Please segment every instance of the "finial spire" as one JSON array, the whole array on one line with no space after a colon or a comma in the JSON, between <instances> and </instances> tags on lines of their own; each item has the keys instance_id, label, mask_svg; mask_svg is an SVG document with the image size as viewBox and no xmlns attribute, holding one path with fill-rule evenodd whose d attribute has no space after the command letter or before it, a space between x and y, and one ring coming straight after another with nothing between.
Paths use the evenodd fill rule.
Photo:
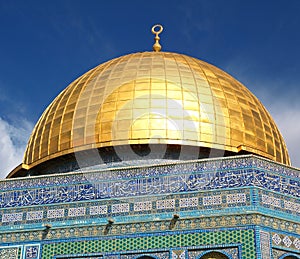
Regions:
<instances>
[{"instance_id":1,"label":"finial spire","mask_svg":"<svg viewBox=\"0 0 300 259\"><path fill-rule=\"evenodd\" d=\"M162 48L159 42L160 38L158 35L163 31L163 26L159 24L157 24L153 26L151 30L154 35L155 33L155 42L153 46L153 50L156 52L159 52L161 49Z\"/></svg>"}]
</instances>

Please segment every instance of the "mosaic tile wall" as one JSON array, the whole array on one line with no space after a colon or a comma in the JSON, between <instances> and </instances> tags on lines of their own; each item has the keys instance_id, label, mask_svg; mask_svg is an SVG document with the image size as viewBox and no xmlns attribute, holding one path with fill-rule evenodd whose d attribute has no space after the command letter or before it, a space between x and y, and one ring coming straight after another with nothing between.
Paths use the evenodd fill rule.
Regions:
<instances>
[{"instance_id":1,"label":"mosaic tile wall","mask_svg":"<svg viewBox=\"0 0 300 259\"><path fill-rule=\"evenodd\" d=\"M208 232L203 232L197 231L189 233L173 234L159 234L144 236L110 238L99 240L90 240L74 242L61 242L44 244L42 250L42 259L47 259L51 258L55 255L66 255L95 253L95 251L101 251L101 253L123 251L137 251L141 252L155 249L159 249L185 247L203 247L211 245L227 247L229 243L232 246L242 246L241 255L243 259L251 259L255 258L255 245L254 230L248 229L240 230Z\"/></svg>"},{"instance_id":2,"label":"mosaic tile wall","mask_svg":"<svg viewBox=\"0 0 300 259\"><path fill-rule=\"evenodd\" d=\"M90 224L80 225L82 221L72 224L67 223L59 228L51 228L45 236L45 228L28 231L24 231L20 232L16 229L5 233L0 232L0 242L5 243L15 243L28 241L31 242L37 241L58 240L65 238L73 239L79 236L83 238L119 235L145 233L152 233L164 231L169 231L170 223L170 218L166 220L147 221L145 222L117 223L113 224L109 232L104 234L106 225ZM220 228L225 228L247 226L253 226L258 225L287 232L293 233L300 238L300 224L294 223L279 219L265 216L258 214L247 214L245 215L236 215L214 216L205 217L190 219L179 219L175 225L173 230L175 231L186 230Z\"/></svg>"},{"instance_id":3,"label":"mosaic tile wall","mask_svg":"<svg viewBox=\"0 0 300 259\"><path fill-rule=\"evenodd\" d=\"M273 213L275 213L274 216L276 215L278 211L285 212L293 215L300 216L300 199L299 199L289 196L283 194L279 194L275 192L272 192L263 190L259 190L258 194L259 198L260 205L261 205L266 208L271 209L272 209Z\"/></svg>"},{"instance_id":4,"label":"mosaic tile wall","mask_svg":"<svg viewBox=\"0 0 300 259\"><path fill-rule=\"evenodd\" d=\"M256 258L265 259L281 259L288 255L292 255L296 258L300 257L300 249L291 248L291 243L297 243L298 238L284 234L272 233L260 230L254 231L254 229L244 229L236 229L216 231L208 231L198 230L191 232L186 232L158 233L151 235L130 235L116 236L99 239L92 238L84 240L73 239L71 242L64 240L58 242L48 241L41 245L36 243L21 245L0 247L0 259L34 259L45 258L49 259L53 258L60 259L64 258L73 259L83 258L88 259L102 258L107 259L134 259L142 255L148 255L158 259L196 259L210 252L218 252L227 256L232 259ZM261 252L255 249L255 238L259 232ZM272 234L273 243L278 244L282 241L282 247L275 246L271 249L271 242L269 242Z\"/></svg>"}]
</instances>

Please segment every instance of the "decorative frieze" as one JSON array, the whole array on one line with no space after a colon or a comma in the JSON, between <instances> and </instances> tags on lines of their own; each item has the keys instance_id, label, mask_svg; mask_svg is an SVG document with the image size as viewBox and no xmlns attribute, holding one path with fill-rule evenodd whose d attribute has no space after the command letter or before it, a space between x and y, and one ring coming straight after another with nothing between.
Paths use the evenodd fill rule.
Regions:
<instances>
[{"instance_id":1,"label":"decorative frieze","mask_svg":"<svg viewBox=\"0 0 300 259\"><path fill-rule=\"evenodd\" d=\"M220 195L217 195L213 196L207 196L203 197L203 205L205 206L214 205L218 205L222 203L222 196Z\"/></svg>"},{"instance_id":2,"label":"decorative frieze","mask_svg":"<svg viewBox=\"0 0 300 259\"><path fill-rule=\"evenodd\" d=\"M5 222L13 222L22 221L23 217L23 212L19 212L21 213L11 213L3 214L2 216L2 220L3 224Z\"/></svg>"},{"instance_id":3,"label":"decorative frieze","mask_svg":"<svg viewBox=\"0 0 300 259\"><path fill-rule=\"evenodd\" d=\"M184 208L193 207L197 207L199 203L198 197L193 197L191 198L183 198L179 200L179 207Z\"/></svg>"},{"instance_id":4,"label":"decorative frieze","mask_svg":"<svg viewBox=\"0 0 300 259\"><path fill-rule=\"evenodd\" d=\"M250 194L248 189L243 192L240 190L236 190L235 193L226 191L221 192L217 195L212 195L212 198L205 193L191 194L174 194L172 199L163 199L159 196L150 200L143 200L139 201L135 198L126 199L127 202L121 203L115 203L115 201L78 203L76 207L70 207L69 204L58 206L39 207L39 210L28 210L31 208L24 208L25 219L22 220L22 224L31 223L31 221L37 220L41 221L50 219L59 220L62 218L66 219L74 220L74 218L79 219L88 219L96 215L109 217L113 217L115 213L124 213L127 215L140 215L144 212L151 211L154 213L164 213L160 210L173 210L184 209L185 211L198 209L199 210L205 210L209 206L213 204L221 205L220 209L233 208L232 204L227 202L229 197L235 201L234 206L239 206L239 200L244 201ZM3 220L16 220L17 215L15 213L10 213L4 216ZM242 205L250 205L250 199ZM22 212L19 212L18 216L21 222Z\"/></svg>"},{"instance_id":5,"label":"decorative frieze","mask_svg":"<svg viewBox=\"0 0 300 259\"><path fill-rule=\"evenodd\" d=\"M166 199L164 200L160 200L156 201L156 208L159 209L174 209L175 207L175 199Z\"/></svg>"},{"instance_id":6,"label":"decorative frieze","mask_svg":"<svg viewBox=\"0 0 300 259\"><path fill-rule=\"evenodd\" d=\"M75 217L84 216L86 211L86 208L84 207L79 207L75 208L69 208L68 212L68 216L71 217Z\"/></svg>"},{"instance_id":7,"label":"decorative frieze","mask_svg":"<svg viewBox=\"0 0 300 259\"><path fill-rule=\"evenodd\" d=\"M90 215L98 215L107 214L108 210L107 205L102 205L98 206L91 206L90 209Z\"/></svg>"},{"instance_id":8,"label":"decorative frieze","mask_svg":"<svg viewBox=\"0 0 300 259\"><path fill-rule=\"evenodd\" d=\"M288 210L290 210L296 212L300 214L300 203L291 202L291 201L284 200L283 202L284 204L284 208Z\"/></svg>"},{"instance_id":9,"label":"decorative frieze","mask_svg":"<svg viewBox=\"0 0 300 259\"><path fill-rule=\"evenodd\" d=\"M272 196L264 195L263 193L262 198L262 203L268 205L270 205L274 207L281 207L281 199L277 198L276 198Z\"/></svg>"},{"instance_id":10,"label":"decorative frieze","mask_svg":"<svg viewBox=\"0 0 300 259\"><path fill-rule=\"evenodd\" d=\"M246 194L244 193L236 193L234 194L230 194L226 195L226 201L228 204L245 203L246 201Z\"/></svg>"},{"instance_id":11,"label":"decorative frieze","mask_svg":"<svg viewBox=\"0 0 300 259\"><path fill-rule=\"evenodd\" d=\"M52 210L48 210L47 213L47 217L48 219L55 218L60 218L64 217L64 209L50 209Z\"/></svg>"},{"instance_id":12,"label":"decorative frieze","mask_svg":"<svg viewBox=\"0 0 300 259\"><path fill-rule=\"evenodd\" d=\"M261 205L266 205L267 208L274 210L273 206L279 206L279 200L282 207L276 207L275 214L279 211L286 212L288 216L292 214L298 215L300 211L296 211L298 205L292 197L281 196L278 194L261 190L253 190L241 189L239 190L232 190L208 192L175 194L172 199L161 199L161 196L152 196L152 200L143 200L137 201L137 198L130 198L125 200L128 202L119 203L115 203L116 201L109 201L78 203L76 208L70 207L68 203L60 206L40 206L38 210L29 210L33 208L25 208L16 213L14 209L10 212L7 208L2 216L2 223L17 222L22 222L22 224L29 224L33 221L47 221L47 219L52 219L59 220L63 218L72 220L77 219L88 219L93 216L98 215L102 217L113 217L117 213L122 213L126 215L141 215L145 212L150 211L154 213L162 213L164 209L177 211L181 209L187 212L196 210L200 211L205 210L210 206L214 206L220 210L225 210L247 206L251 206L254 201L251 197L252 193L258 193L259 200L261 200ZM190 216L193 217L192 211Z\"/></svg>"},{"instance_id":13,"label":"decorative frieze","mask_svg":"<svg viewBox=\"0 0 300 259\"><path fill-rule=\"evenodd\" d=\"M129 203L122 203L118 204L113 204L111 207L112 214L113 213L120 213L129 212Z\"/></svg>"},{"instance_id":14,"label":"decorative frieze","mask_svg":"<svg viewBox=\"0 0 300 259\"><path fill-rule=\"evenodd\" d=\"M272 241L273 245L287 248L291 249L295 249L299 251L300 251L300 242L299 238L293 236L282 234L277 233L273 233L272 237Z\"/></svg>"},{"instance_id":15,"label":"decorative frieze","mask_svg":"<svg viewBox=\"0 0 300 259\"><path fill-rule=\"evenodd\" d=\"M135 202L134 205L134 211L148 211L152 209L152 202L150 201L146 201L142 202Z\"/></svg>"},{"instance_id":16,"label":"decorative frieze","mask_svg":"<svg viewBox=\"0 0 300 259\"><path fill-rule=\"evenodd\" d=\"M26 213L26 220L39 220L43 219L43 212L44 214L43 210L39 210L37 211L30 211Z\"/></svg>"}]
</instances>

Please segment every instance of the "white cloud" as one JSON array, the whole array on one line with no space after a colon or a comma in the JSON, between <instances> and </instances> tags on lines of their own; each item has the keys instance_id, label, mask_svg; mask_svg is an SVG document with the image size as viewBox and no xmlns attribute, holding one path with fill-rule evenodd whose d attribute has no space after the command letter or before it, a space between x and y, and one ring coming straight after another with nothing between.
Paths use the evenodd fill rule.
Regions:
<instances>
[{"instance_id":1,"label":"white cloud","mask_svg":"<svg viewBox=\"0 0 300 259\"><path fill-rule=\"evenodd\" d=\"M16 123L10 123L4 120L0 116L0 177L1 179L5 178L8 173L22 162L23 157L27 142L33 126L31 123L24 119L21 120Z\"/></svg>"}]
</instances>

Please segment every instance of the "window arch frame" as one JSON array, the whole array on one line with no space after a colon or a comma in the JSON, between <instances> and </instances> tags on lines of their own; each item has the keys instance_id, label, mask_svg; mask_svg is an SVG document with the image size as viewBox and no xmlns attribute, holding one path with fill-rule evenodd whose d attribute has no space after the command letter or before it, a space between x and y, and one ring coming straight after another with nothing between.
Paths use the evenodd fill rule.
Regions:
<instances>
[{"instance_id":1,"label":"window arch frame","mask_svg":"<svg viewBox=\"0 0 300 259\"><path fill-rule=\"evenodd\" d=\"M205 251L199 255L196 259L202 259L202 257L209 253L216 252L214 253L219 253L225 256L229 259L233 259L232 256L227 253L223 251L217 250L207 250L209 251Z\"/></svg>"},{"instance_id":2,"label":"window arch frame","mask_svg":"<svg viewBox=\"0 0 300 259\"><path fill-rule=\"evenodd\" d=\"M140 254L136 255L133 259L138 259L144 257L149 257L155 259L161 259L155 255L150 254L146 253L147 254Z\"/></svg>"},{"instance_id":3,"label":"window arch frame","mask_svg":"<svg viewBox=\"0 0 300 259\"><path fill-rule=\"evenodd\" d=\"M296 254L291 253L287 253L283 255L278 258L279 259L284 259L290 256L292 256L296 258L296 259L300 259L300 256Z\"/></svg>"}]
</instances>

